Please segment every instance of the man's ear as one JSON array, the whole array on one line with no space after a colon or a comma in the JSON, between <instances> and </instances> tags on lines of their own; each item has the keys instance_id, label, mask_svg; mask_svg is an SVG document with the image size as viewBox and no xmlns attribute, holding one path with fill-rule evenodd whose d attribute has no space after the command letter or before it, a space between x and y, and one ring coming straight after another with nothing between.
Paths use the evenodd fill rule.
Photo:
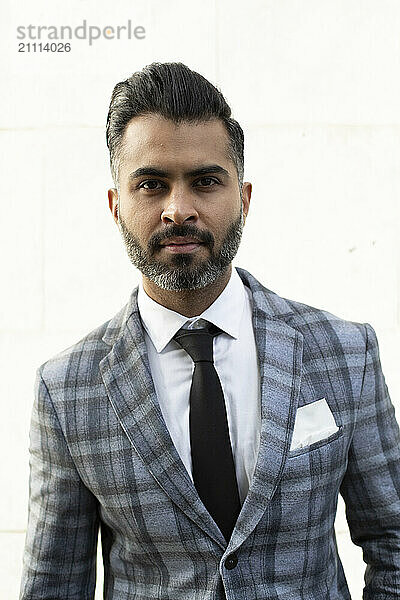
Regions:
<instances>
[{"instance_id":1,"label":"man's ear","mask_svg":"<svg viewBox=\"0 0 400 600\"><path fill-rule=\"evenodd\" d=\"M243 213L244 223L248 214L252 190L252 184L249 182L244 182L242 186L242 193L241 195L243 207Z\"/></svg>"},{"instance_id":2,"label":"man's ear","mask_svg":"<svg viewBox=\"0 0 400 600\"><path fill-rule=\"evenodd\" d=\"M108 191L108 195L109 207L112 214L114 220L119 227L118 211L119 213L119 203L118 190L115 188L110 188Z\"/></svg>"}]
</instances>

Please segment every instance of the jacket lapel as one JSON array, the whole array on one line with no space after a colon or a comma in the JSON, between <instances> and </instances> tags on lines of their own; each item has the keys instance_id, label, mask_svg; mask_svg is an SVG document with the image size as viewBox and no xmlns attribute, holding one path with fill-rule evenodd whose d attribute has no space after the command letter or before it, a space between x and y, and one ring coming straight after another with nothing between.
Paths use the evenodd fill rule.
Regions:
<instances>
[{"instance_id":1,"label":"jacket lapel","mask_svg":"<svg viewBox=\"0 0 400 600\"><path fill-rule=\"evenodd\" d=\"M99 366L109 399L120 423L132 445L158 483L168 495L172 501L221 546L225 549L226 543L220 531L202 503L170 436L161 412L150 371L146 345L137 307L137 288L131 295L130 309L125 311L126 322L121 326L121 335L114 340L118 327L115 323L110 323L103 340L109 343L115 340L111 350L101 361Z\"/></svg>"},{"instance_id":2,"label":"jacket lapel","mask_svg":"<svg viewBox=\"0 0 400 600\"><path fill-rule=\"evenodd\" d=\"M161 413L150 371L145 340L137 306L137 287L133 292L127 307L112 319L102 339L113 347L100 363L100 369L110 402L129 440L158 483L178 507L225 550L226 542L215 523L203 505L191 480L176 450ZM251 289L253 297L253 322L259 362L261 387L261 426L260 449L252 482L234 530L229 546L229 552L238 547L257 525L273 495L283 470L293 430L301 377L302 347L302 335L284 321L292 313L286 301L264 287L245 270L236 268L243 282Z\"/></svg>"},{"instance_id":3,"label":"jacket lapel","mask_svg":"<svg viewBox=\"0 0 400 600\"><path fill-rule=\"evenodd\" d=\"M290 445L293 431L301 380L303 347L303 335L285 322L292 317L293 312L285 300L262 286L256 279L243 269L237 269L244 283L250 287L253 295L253 322L259 362L261 393L261 425L260 448L252 481L229 545L229 553L237 548L251 533L263 515L275 491L281 477Z\"/></svg>"}]
</instances>

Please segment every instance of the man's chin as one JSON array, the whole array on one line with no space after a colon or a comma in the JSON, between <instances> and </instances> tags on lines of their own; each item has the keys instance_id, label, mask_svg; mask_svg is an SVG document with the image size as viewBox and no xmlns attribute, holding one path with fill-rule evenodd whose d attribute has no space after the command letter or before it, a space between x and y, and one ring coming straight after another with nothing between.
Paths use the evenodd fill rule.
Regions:
<instances>
[{"instance_id":1,"label":"man's chin","mask_svg":"<svg viewBox=\"0 0 400 600\"><path fill-rule=\"evenodd\" d=\"M159 287L166 290L175 291L192 290L201 289L213 283L221 274L221 270L213 265L197 265L192 267L187 265L182 267L182 265L161 265L158 263L157 268L152 268L140 269L145 276Z\"/></svg>"}]
</instances>

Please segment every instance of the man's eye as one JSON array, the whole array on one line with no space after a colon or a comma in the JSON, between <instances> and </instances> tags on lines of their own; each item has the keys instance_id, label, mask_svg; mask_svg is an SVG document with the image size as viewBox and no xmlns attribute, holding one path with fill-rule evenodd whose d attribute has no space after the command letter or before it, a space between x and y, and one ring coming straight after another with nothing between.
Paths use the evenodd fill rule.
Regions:
<instances>
[{"instance_id":1,"label":"man's eye","mask_svg":"<svg viewBox=\"0 0 400 600\"><path fill-rule=\"evenodd\" d=\"M141 182L138 187L144 189L151 190L160 189L161 186L162 188L161 182L157 180L148 180Z\"/></svg>"},{"instance_id":2,"label":"man's eye","mask_svg":"<svg viewBox=\"0 0 400 600\"><path fill-rule=\"evenodd\" d=\"M214 178L210 177L204 177L196 181L197 185L198 184L202 187L210 187L215 184L217 184L220 182Z\"/></svg>"}]
</instances>

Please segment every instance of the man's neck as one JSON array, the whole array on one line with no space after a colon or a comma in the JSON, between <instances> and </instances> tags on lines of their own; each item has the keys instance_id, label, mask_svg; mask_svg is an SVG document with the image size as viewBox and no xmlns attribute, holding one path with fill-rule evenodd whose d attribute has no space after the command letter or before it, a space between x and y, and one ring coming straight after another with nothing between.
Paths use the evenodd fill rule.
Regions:
<instances>
[{"instance_id":1,"label":"man's neck","mask_svg":"<svg viewBox=\"0 0 400 600\"><path fill-rule=\"evenodd\" d=\"M209 285L203 288L194 290L172 291L162 289L146 277L142 275L143 286L144 290L149 297L159 304L184 316L188 317L198 316L203 312L215 301L225 288L231 278L232 266L231 263L221 277Z\"/></svg>"}]
</instances>

